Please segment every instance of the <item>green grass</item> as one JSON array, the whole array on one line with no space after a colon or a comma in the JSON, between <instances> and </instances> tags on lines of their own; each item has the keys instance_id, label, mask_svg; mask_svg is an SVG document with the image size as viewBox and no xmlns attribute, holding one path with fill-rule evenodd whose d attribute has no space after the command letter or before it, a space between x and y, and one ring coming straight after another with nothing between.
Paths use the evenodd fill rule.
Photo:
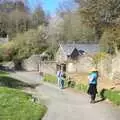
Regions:
<instances>
[{"instance_id":1,"label":"green grass","mask_svg":"<svg viewBox=\"0 0 120 120\"><path fill-rule=\"evenodd\" d=\"M54 84L57 84L57 77L54 75L46 74L44 77L44 81L47 82ZM64 81L64 86L67 87L67 81Z\"/></svg>"},{"instance_id":2,"label":"green grass","mask_svg":"<svg viewBox=\"0 0 120 120\"><path fill-rule=\"evenodd\" d=\"M20 81L16 79L11 78L8 73L1 71L0 72L0 120L41 120L44 115L46 111L46 107L44 105L40 104L39 104L32 102L32 96L20 91L19 89L21 89L25 87L32 87L33 89L33 86L26 83Z\"/></svg>"},{"instance_id":3,"label":"green grass","mask_svg":"<svg viewBox=\"0 0 120 120\"><path fill-rule=\"evenodd\" d=\"M105 93L105 97L107 98L113 103L117 105L120 105L120 91L118 91L106 90Z\"/></svg>"},{"instance_id":4,"label":"green grass","mask_svg":"<svg viewBox=\"0 0 120 120\"><path fill-rule=\"evenodd\" d=\"M57 77L53 75L46 74L44 77L44 81L47 82L55 84L57 84Z\"/></svg>"},{"instance_id":5,"label":"green grass","mask_svg":"<svg viewBox=\"0 0 120 120\"><path fill-rule=\"evenodd\" d=\"M46 107L42 105L34 103L31 100L31 96L22 92L19 90L13 89L2 87L0 87L0 112L1 110L0 115L0 120L41 120L41 119L43 116L46 110Z\"/></svg>"},{"instance_id":6,"label":"green grass","mask_svg":"<svg viewBox=\"0 0 120 120\"><path fill-rule=\"evenodd\" d=\"M0 71L0 76L5 76L9 74L9 73L4 71Z\"/></svg>"},{"instance_id":7,"label":"green grass","mask_svg":"<svg viewBox=\"0 0 120 120\"><path fill-rule=\"evenodd\" d=\"M75 85L74 89L75 87L75 89L80 91L87 92L88 86L83 84L78 84L76 85Z\"/></svg>"}]
</instances>

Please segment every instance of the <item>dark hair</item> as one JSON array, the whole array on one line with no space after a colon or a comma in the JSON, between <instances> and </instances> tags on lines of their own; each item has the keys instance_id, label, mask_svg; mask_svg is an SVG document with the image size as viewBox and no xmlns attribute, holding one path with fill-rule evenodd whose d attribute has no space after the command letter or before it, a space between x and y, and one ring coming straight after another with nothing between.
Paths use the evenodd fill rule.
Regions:
<instances>
[{"instance_id":1,"label":"dark hair","mask_svg":"<svg viewBox=\"0 0 120 120\"><path fill-rule=\"evenodd\" d=\"M97 70L92 72L95 73L96 73L98 78L99 75Z\"/></svg>"},{"instance_id":2,"label":"dark hair","mask_svg":"<svg viewBox=\"0 0 120 120\"><path fill-rule=\"evenodd\" d=\"M66 78L66 74L64 72L62 76L62 77Z\"/></svg>"}]
</instances>

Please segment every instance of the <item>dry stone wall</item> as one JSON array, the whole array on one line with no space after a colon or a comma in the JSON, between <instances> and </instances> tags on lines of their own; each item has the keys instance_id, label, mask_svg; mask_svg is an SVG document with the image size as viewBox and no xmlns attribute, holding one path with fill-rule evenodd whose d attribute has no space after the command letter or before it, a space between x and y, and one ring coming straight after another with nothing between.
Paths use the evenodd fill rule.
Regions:
<instances>
[{"instance_id":1,"label":"dry stone wall","mask_svg":"<svg viewBox=\"0 0 120 120\"><path fill-rule=\"evenodd\" d=\"M40 62L40 55L32 55L30 58L26 59L22 62L22 68L27 71L38 71L39 70L39 66L38 66Z\"/></svg>"}]
</instances>

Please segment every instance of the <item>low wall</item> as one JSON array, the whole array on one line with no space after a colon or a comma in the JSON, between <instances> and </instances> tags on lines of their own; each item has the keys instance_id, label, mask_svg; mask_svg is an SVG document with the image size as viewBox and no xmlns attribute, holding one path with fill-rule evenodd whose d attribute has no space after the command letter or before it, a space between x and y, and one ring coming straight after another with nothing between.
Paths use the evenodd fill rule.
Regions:
<instances>
[{"instance_id":1,"label":"low wall","mask_svg":"<svg viewBox=\"0 0 120 120\"><path fill-rule=\"evenodd\" d=\"M41 55L32 55L30 58L26 59L22 62L22 68L27 71L38 71L39 70L40 56Z\"/></svg>"},{"instance_id":2,"label":"low wall","mask_svg":"<svg viewBox=\"0 0 120 120\"><path fill-rule=\"evenodd\" d=\"M39 71L45 73L51 74L55 74L56 72L56 62L52 61L41 61L40 56L41 55L32 55L30 58L26 59L22 62L22 68L27 71Z\"/></svg>"},{"instance_id":3,"label":"low wall","mask_svg":"<svg viewBox=\"0 0 120 120\"><path fill-rule=\"evenodd\" d=\"M105 59L100 61L98 65L98 69L99 71L101 76L111 78L109 79L116 80L120 80L120 55L118 55L113 57L111 56L106 56L106 58ZM38 55L34 55L32 56L28 59L24 60L22 64L23 69L27 71L40 71L45 73L54 74L56 73L56 62L54 61L46 61L46 62L44 61L40 62L40 56ZM94 66L93 63L92 57L86 56L82 56L79 60L79 61L70 62L66 63L67 72L70 73L88 73L93 66Z\"/></svg>"},{"instance_id":4,"label":"low wall","mask_svg":"<svg viewBox=\"0 0 120 120\"><path fill-rule=\"evenodd\" d=\"M52 61L42 61L40 65L39 63L39 71L45 73L52 74L56 74L56 62Z\"/></svg>"}]
</instances>

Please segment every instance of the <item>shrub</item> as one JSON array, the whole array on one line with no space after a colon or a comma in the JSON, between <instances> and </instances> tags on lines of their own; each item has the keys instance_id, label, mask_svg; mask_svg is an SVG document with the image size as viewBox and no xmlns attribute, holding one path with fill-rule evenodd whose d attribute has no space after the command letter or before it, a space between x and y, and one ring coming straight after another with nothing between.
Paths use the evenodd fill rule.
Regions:
<instances>
[{"instance_id":1,"label":"shrub","mask_svg":"<svg viewBox=\"0 0 120 120\"><path fill-rule=\"evenodd\" d=\"M13 37L13 40L4 45L3 44L0 48L0 59L2 62L2 60L6 61L17 60L22 60L29 57L33 54L40 54L48 48L47 39L47 34L45 30L44 32L45 27L43 25L40 30L38 29L32 29L24 33L19 34L18 33L14 39Z\"/></svg>"},{"instance_id":2,"label":"shrub","mask_svg":"<svg viewBox=\"0 0 120 120\"><path fill-rule=\"evenodd\" d=\"M13 55L14 57L17 51L16 49L13 41L11 41L5 44L0 47L0 55L1 59L0 57L1 61L11 61L13 57Z\"/></svg>"},{"instance_id":3,"label":"shrub","mask_svg":"<svg viewBox=\"0 0 120 120\"><path fill-rule=\"evenodd\" d=\"M112 25L112 27L108 27L105 29L101 39L100 42L101 47L102 51L112 54L116 53L117 51L115 50L120 50L120 33L119 35L120 31L120 27L118 26L113 27Z\"/></svg>"},{"instance_id":4,"label":"shrub","mask_svg":"<svg viewBox=\"0 0 120 120\"><path fill-rule=\"evenodd\" d=\"M105 58L107 54L103 52L99 52L101 53L97 53L94 57L93 55L93 66L94 64L97 68L98 63L102 60L105 59Z\"/></svg>"},{"instance_id":5,"label":"shrub","mask_svg":"<svg viewBox=\"0 0 120 120\"><path fill-rule=\"evenodd\" d=\"M65 83L68 84L68 87L74 88L76 84L76 82L74 81L69 81Z\"/></svg>"}]
</instances>

